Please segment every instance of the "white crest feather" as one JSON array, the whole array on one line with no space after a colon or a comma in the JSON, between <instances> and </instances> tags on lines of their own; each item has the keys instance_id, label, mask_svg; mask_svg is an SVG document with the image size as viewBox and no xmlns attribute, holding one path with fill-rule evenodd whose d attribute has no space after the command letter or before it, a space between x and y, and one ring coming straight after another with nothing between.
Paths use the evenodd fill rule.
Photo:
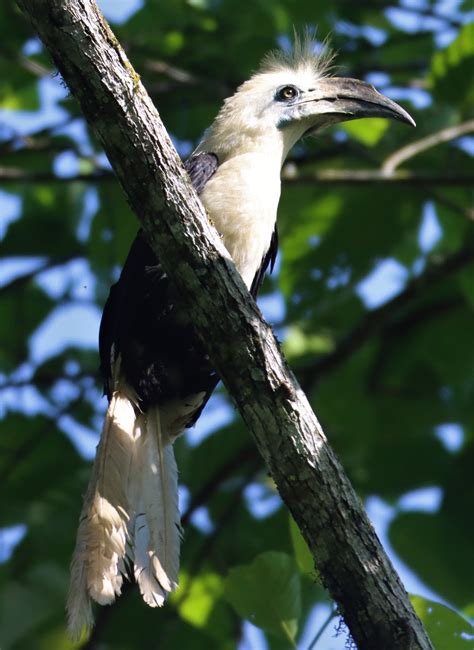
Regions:
<instances>
[{"instance_id":1,"label":"white crest feather","mask_svg":"<svg viewBox=\"0 0 474 650\"><path fill-rule=\"evenodd\" d=\"M335 52L329 47L329 39L327 38L322 42L317 41L314 30L307 29L301 36L295 31L294 33L292 47L288 51L281 49L276 49L271 51L264 56L256 75L277 72L287 69L297 72L300 71L309 71L316 77L322 78L328 75L332 69L332 65L335 57Z\"/></svg>"}]
</instances>

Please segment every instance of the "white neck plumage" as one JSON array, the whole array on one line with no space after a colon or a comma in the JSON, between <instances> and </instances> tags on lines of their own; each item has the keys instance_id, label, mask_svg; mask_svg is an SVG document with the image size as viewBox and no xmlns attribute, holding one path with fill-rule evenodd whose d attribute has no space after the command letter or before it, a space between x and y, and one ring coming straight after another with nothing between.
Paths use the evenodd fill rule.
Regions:
<instances>
[{"instance_id":1,"label":"white neck plumage","mask_svg":"<svg viewBox=\"0 0 474 650\"><path fill-rule=\"evenodd\" d=\"M275 226L281 186L280 179L281 167L289 150L300 135L299 131L281 130L274 126L263 129L253 129L247 124L240 129L225 130L217 119L195 152L213 152L219 157L219 166L215 174L207 183L200 197L210 217L248 287L250 287L257 271L268 249Z\"/></svg>"}]
</instances>

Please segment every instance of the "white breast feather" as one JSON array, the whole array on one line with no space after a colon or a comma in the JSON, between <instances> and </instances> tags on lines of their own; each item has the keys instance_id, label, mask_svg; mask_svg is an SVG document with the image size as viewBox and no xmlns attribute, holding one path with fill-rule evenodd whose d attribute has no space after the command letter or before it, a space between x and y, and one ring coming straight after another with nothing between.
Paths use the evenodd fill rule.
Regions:
<instances>
[{"instance_id":1,"label":"white breast feather","mask_svg":"<svg viewBox=\"0 0 474 650\"><path fill-rule=\"evenodd\" d=\"M264 256L268 250L275 225L277 209L280 193L280 176L279 159L272 164L269 158L253 153L232 157L220 165L215 175L208 181L200 197L214 225L223 238L223 242L234 261L247 286L250 287Z\"/></svg>"}]
</instances>

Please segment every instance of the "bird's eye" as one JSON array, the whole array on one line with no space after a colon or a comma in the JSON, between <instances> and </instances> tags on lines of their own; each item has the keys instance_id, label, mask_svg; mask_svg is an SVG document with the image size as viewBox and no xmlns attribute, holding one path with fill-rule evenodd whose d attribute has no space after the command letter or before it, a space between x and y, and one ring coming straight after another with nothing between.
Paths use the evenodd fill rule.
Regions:
<instances>
[{"instance_id":1,"label":"bird's eye","mask_svg":"<svg viewBox=\"0 0 474 650\"><path fill-rule=\"evenodd\" d=\"M289 101L293 99L299 95L299 91L296 87L291 85L288 85L283 87L278 90L276 96L277 100L282 101Z\"/></svg>"}]
</instances>

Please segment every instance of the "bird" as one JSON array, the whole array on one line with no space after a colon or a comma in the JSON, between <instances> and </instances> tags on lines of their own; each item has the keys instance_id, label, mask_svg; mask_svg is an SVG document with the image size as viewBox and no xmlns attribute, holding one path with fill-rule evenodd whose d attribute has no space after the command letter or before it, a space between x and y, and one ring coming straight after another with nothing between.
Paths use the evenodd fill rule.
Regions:
<instances>
[{"instance_id":1,"label":"bird","mask_svg":"<svg viewBox=\"0 0 474 650\"><path fill-rule=\"evenodd\" d=\"M112 604L120 594L125 579L135 580L145 603L152 607L162 606L167 595L178 587L181 532L178 502L178 474L172 446L177 437L196 422L219 380L196 334L179 296L142 231L138 231L118 280L111 288L102 316L99 335L100 370L109 402L88 489L85 494L71 566L71 577L67 606L69 631L76 637L93 626L92 600L102 605ZM256 72L225 100L215 119L184 166L201 201L251 295L256 298L268 267L272 271L278 249L277 214L281 185L281 168L290 150L302 138L347 120L371 117L388 118L415 125L409 113L365 81L332 75L332 54L316 50L312 39L296 39L291 52L273 51L265 57Z\"/></svg>"}]
</instances>

